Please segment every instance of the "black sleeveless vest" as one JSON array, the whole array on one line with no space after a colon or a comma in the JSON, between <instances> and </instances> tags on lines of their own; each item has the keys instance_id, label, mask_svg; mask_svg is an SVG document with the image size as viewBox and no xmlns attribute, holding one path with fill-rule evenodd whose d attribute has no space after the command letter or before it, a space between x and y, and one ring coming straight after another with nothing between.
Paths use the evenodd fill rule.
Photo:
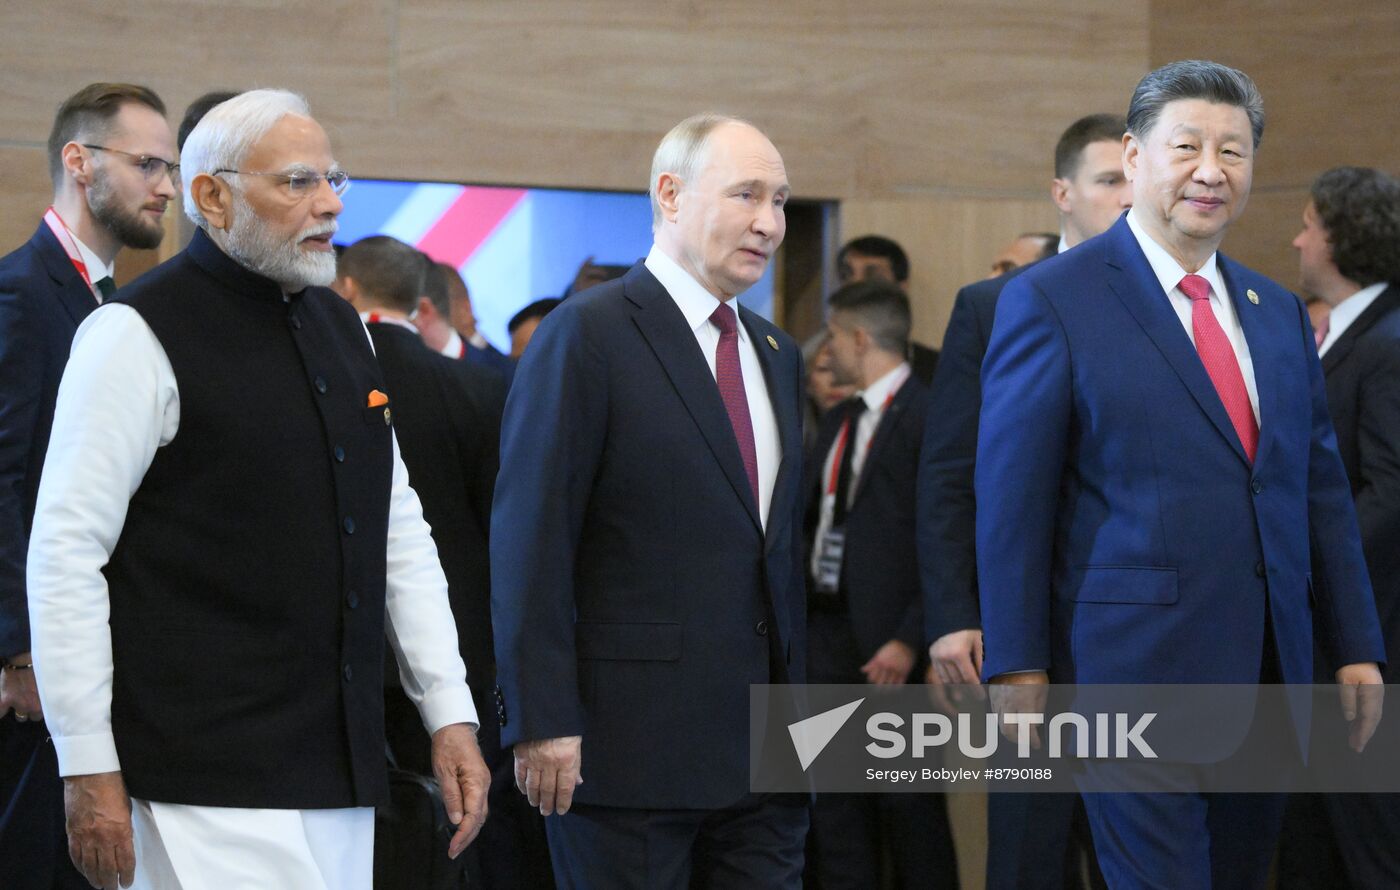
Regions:
<instances>
[{"instance_id":1,"label":"black sleeveless vest","mask_svg":"<svg viewBox=\"0 0 1400 890\"><path fill-rule=\"evenodd\" d=\"M376 805L387 800L382 693L387 526L393 460L388 405L370 405L370 392L386 388L355 310L326 288L313 288L286 299L276 284L239 266L200 231L186 251L134 282L119 296L146 320L169 359L179 391L179 425L174 441L161 448L130 502L128 517L105 574L109 583L113 650L113 732L128 790L136 798L196 805L302 809Z\"/></svg>"}]
</instances>

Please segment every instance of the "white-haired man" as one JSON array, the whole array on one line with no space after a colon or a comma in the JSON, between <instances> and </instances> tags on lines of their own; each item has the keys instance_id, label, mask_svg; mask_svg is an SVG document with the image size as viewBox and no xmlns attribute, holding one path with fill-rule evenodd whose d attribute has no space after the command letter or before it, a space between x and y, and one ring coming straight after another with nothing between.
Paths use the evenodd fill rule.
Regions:
<instances>
[{"instance_id":1,"label":"white-haired man","mask_svg":"<svg viewBox=\"0 0 1400 890\"><path fill-rule=\"evenodd\" d=\"M94 886L215 887L369 888L374 806L386 800L381 670L386 627L406 690L422 712L450 816L459 827L448 852L455 856L471 841L485 816L486 772L472 732L476 719L454 633L443 574L394 440L390 403L364 329L352 308L327 288L336 271L330 243L346 179L303 99L285 91L258 90L221 104L199 123L184 146L185 211L199 228L187 250L133 284L81 326L59 393L52 439L39 496L28 564L33 645L38 679L66 788L71 855Z\"/></svg>"},{"instance_id":2,"label":"white-haired man","mask_svg":"<svg viewBox=\"0 0 1400 890\"><path fill-rule=\"evenodd\" d=\"M517 783L544 814L560 886L626 888L799 887L808 817L806 799L749 793L749 685L803 681L805 600L800 563L801 362L797 346L782 330L737 304L736 297L759 280L783 237L788 183L782 159L770 141L752 125L717 115L698 115L679 124L660 142L651 177L655 242L647 258L620 278L568 298L539 325L517 371L503 422L502 461L492 516L492 601L503 745L514 745Z\"/></svg>"}]
</instances>

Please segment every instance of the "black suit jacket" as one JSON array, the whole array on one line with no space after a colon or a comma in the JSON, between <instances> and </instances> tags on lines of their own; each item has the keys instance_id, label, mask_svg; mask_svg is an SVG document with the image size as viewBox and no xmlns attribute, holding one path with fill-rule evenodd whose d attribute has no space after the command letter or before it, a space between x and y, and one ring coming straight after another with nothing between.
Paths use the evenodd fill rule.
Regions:
<instances>
[{"instance_id":1,"label":"black suit jacket","mask_svg":"<svg viewBox=\"0 0 1400 890\"><path fill-rule=\"evenodd\" d=\"M1322 356L1328 404L1336 432L1338 446L1354 496L1361 537L1389 659L1385 671L1386 683L1400 682L1396 655L1400 650L1400 285L1390 284Z\"/></svg>"},{"instance_id":2,"label":"black suit jacket","mask_svg":"<svg viewBox=\"0 0 1400 890\"><path fill-rule=\"evenodd\" d=\"M26 597L25 570L28 543L42 467L50 435L58 387L78 324L98 306L96 299L47 225L42 223L28 242L0 260L0 658L29 651L29 626Z\"/></svg>"},{"instance_id":3,"label":"black suit jacket","mask_svg":"<svg viewBox=\"0 0 1400 890\"><path fill-rule=\"evenodd\" d=\"M917 548L924 602L924 635L929 643L948 633L982 626L976 575L974 472L981 398L980 370L990 338L997 301L1006 283L1035 264L1029 264L998 277L969 284L958 291L930 392L918 477Z\"/></svg>"},{"instance_id":4,"label":"black suit jacket","mask_svg":"<svg viewBox=\"0 0 1400 890\"><path fill-rule=\"evenodd\" d=\"M413 489L418 493L448 582L450 603L456 623L459 645L485 736L495 728L494 663L490 613L489 518L499 460L499 425L504 402L504 384L496 374L476 366L447 358L426 347L416 333L392 324L371 322L368 327L393 406L396 434Z\"/></svg>"},{"instance_id":5,"label":"black suit jacket","mask_svg":"<svg viewBox=\"0 0 1400 890\"><path fill-rule=\"evenodd\" d=\"M912 373L896 394L875 428L845 521L846 537L841 579L852 629L863 658L868 658L893 638L903 641L918 654L922 652L923 622L914 530L915 480L924 433L928 390ZM844 422L844 412L834 409L823 418L817 443L809 461L804 488L806 495L804 571L809 565L823 492L822 468Z\"/></svg>"},{"instance_id":6,"label":"black suit jacket","mask_svg":"<svg viewBox=\"0 0 1400 890\"><path fill-rule=\"evenodd\" d=\"M801 682L804 675L805 587L801 573L801 358L792 338L742 306L737 314L755 345L777 421L782 454L765 530L714 375L681 310L641 262L622 277L570 297L542 321L518 367L503 421L502 464L492 518L492 600L499 682L506 716L502 743L582 735L582 783L575 794L578 802L615 807L711 809L730 806L749 791L749 684Z\"/></svg>"}]
</instances>

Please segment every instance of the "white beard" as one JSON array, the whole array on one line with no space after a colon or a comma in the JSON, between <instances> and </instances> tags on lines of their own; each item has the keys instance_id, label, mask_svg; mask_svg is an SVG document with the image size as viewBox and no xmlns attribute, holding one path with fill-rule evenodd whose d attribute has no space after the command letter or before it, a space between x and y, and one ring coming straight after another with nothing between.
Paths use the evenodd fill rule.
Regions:
<instances>
[{"instance_id":1,"label":"white beard","mask_svg":"<svg viewBox=\"0 0 1400 890\"><path fill-rule=\"evenodd\" d=\"M272 233L241 196L235 191L232 225L226 234L224 248L233 259L252 271L276 282L288 293L296 293L309 286L328 286L335 280L336 258L334 252L306 251L300 247L301 240L315 235L332 234L338 229L334 220L316 224L298 233L295 240L289 242Z\"/></svg>"}]
</instances>

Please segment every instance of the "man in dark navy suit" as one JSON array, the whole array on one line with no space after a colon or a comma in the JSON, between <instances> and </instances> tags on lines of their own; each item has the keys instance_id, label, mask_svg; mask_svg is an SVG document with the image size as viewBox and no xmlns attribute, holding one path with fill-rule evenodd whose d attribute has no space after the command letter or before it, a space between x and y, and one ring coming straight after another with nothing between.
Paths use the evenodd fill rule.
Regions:
<instances>
[{"instance_id":1,"label":"man in dark navy suit","mask_svg":"<svg viewBox=\"0 0 1400 890\"><path fill-rule=\"evenodd\" d=\"M1400 462L1400 180L1372 168L1342 167L1325 172L1313 183L1301 230L1292 245L1299 252L1301 289L1331 308L1316 331L1329 408L1356 507L1359 529L1387 651L1400 652ZM1280 852L1280 888L1336 884L1340 865L1355 887L1400 886L1400 794L1333 794L1294 796ZM1393 659L1383 673L1389 684L1400 678ZM1337 731L1319 715L1317 732ZM1327 682L1321 669L1316 682Z\"/></svg>"},{"instance_id":2,"label":"man in dark navy suit","mask_svg":"<svg viewBox=\"0 0 1400 890\"><path fill-rule=\"evenodd\" d=\"M829 352L835 383L853 386L857 394L826 413L805 476L808 595L808 679L812 683L899 685L921 675L923 622L914 535L915 479L924 427L927 389L913 374L906 356L911 322L908 296L895 284L875 279L846 284L829 298ZM957 886L957 866L942 794L818 794L813 811L808 874L825 890L841 888ZM893 872L881 881L886 849Z\"/></svg>"},{"instance_id":3,"label":"man in dark navy suit","mask_svg":"<svg viewBox=\"0 0 1400 890\"><path fill-rule=\"evenodd\" d=\"M621 278L570 297L542 322L520 364L506 408L491 538L494 623L504 744L514 746L517 782L546 816L556 877L564 887L800 887L808 798L749 793L749 686L803 681L805 610L801 557L801 360L795 341L734 299L759 280L783 238L789 185L781 156L763 134L748 123L708 113L685 120L664 137L653 160L651 183L655 243L647 258Z\"/></svg>"},{"instance_id":4,"label":"man in dark navy suit","mask_svg":"<svg viewBox=\"0 0 1400 890\"><path fill-rule=\"evenodd\" d=\"M853 239L842 246L837 255L837 277L842 285L865 280L882 280L894 283L907 293L910 270L910 261L904 249L893 239L877 235L867 235ZM939 351L910 339L908 357L914 376L926 386L932 381L939 358Z\"/></svg>"},{"instance_id":5,"label":"man in dark navy suit","mask_svg":"<svg viewBox=\"0 0 1400 890\"><path fill-rule=\"evenodd\" d=\"M60 107L48 141L49 168L54 187L53 205L28 243L0 260L0 886L13 889L86 886L69 862L63 832L62 789L31 666L25 575L26 552L43 461L47 448L58 386L77 325L115 289L111 269L122 246L148 250L159 245L164 233L161 218L176 190L170 178L177 153L161 100L148 88L131 84L95 83L77 92Z\"/></svg>"},{"instance_id":6,"label":"man in dark navy suit","mask_svg":"<svg viewBox=\"0 0 1400 890\"><path fill-rule=\"evenodd\" d=\"M970 284L959 290L942 346L941 361L933 383L919 476L918 551L923 589L926 639L930 640L931 680L934 684L977 684L982 667L982 633L976 574L974 472L981 393L980 370L990 337L997 300L1008 281L1029 267L1023 266L999 277ZM1077 804L1073 796L997 793L988 802L989 836L986 877L991 890L1053 890L1082 884L1078 847L1092 860L1092 847L1084 830L1074 847L1069 842ZM1121 139L1127 124L1120 115L1094 114L1078 119L1065 130L1055 146L1051 196L1060 215L1060 252L1106 231L1131 203L1131 189L1123 172ZM1063 867L1045 867L1050 862L1063 862Z\"/></svg>"},{"instance_id":7,"label":"man in dark navy suit","mask_svg":"<svg viewBox=\"0 0 1400 890\"><path fill-rule=\"evenodd\" d=\"M428 276L427 289L432 296L430 309L448 322L459 338L452 345L458 352L457 356L470 363L488 368L501 375L508 385L513 375L515 364L510 356L497 350L478 330L468 288L459 271L447 263L435 263ZM437 293L445 294L445 303L441 303Z\"/></svg>"},{"instance_id":8,"label":"man in dark navy suit","mask_svg":"<svg viewBox=\"0 0 1400 890\"><path fill-rule=\"evenodd\" d=\"M1142 78L1129 105L1123 163L1134 192L1133 209L1104 235L1031 268L1006 285L982 371L983 399L976 461L977 571L986 643L983 669L997 713L1040 711L1045 683L1309 683L1313 677L1313 614L1321 616L1323 649L1351 720L1351 745L1363 749L1380 718L1382 642L1347 479L1337 450L1311 328L1301 303L1277 284L1217 253L1226 230L1245 208L1263 125L1262 98L1247 75L1214 62L1172 62ZM1283 795L1195 792L1170 794L1088 794L1085 803L1100 863L1111 887L1258 887L1265 882L1282 815ZM1210 727L1217 744L1246 737L1251 707L1226 715ZM1273 736L1279 746L1305 746L1310 713L1305 702L1291 710L1292 731Z\"/></svg>"}]
</instances>

